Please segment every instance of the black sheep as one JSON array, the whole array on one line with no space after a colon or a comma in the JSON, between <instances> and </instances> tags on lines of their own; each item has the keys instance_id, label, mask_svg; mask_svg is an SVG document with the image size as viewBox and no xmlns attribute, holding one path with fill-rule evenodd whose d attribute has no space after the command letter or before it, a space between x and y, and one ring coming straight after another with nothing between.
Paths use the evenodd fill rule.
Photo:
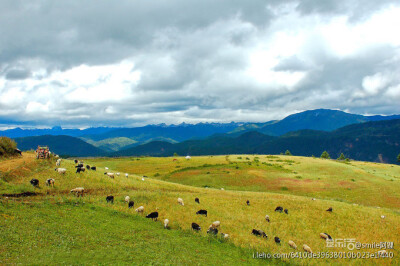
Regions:
<instances>
[{"instance_id":1,"label":"black sheep","mask_svg":"<svg viewBox=\"0 0 400 266\"><path fill-rule=\"evenodd\" d=\"M216 228L210 227L207 231L208 234L212 234L217 235L218 233L218 229Z\"/></svg>"},{"instance_id":2,"label":"black sheep","mask_svg":"<svg viewBox=\"0 0 400 266\"><path fill-rule=\"evenodd\" d=\"M128 206L129 208L133 208L134 206L134 201L129 201Z\"/></svg>"},{"instance_id":3,"label":"black sheep","mask_svg":"<svg viewBox=\"0 0 400 266\"><path fill-rule=\"evenodd\" d=\"M153 212L149 214L145 217L147 218L151 218L153 220L157 221L158 216L158 212Z\"/></svg>"},{"instance_id":4,"label":"black sheep","mask_svg":"<svg viewBox=\"0 0 400 266\"><path fill-rule=\"evenodd\" d=\"M282 212L283 211L283 207L279 206L277 208L276 206L275 212L278 211L278 212Z\"/></svg>"},{"instance_id":5,"label":"black sheep","mask_svg":"<svg viewBox=\"0 0 400 266\"><path fill-rule=\"evenodd\" d=\"M325 233L323 234L327 235L329 240L332 240L332 238L329 234Z\"/></svg>"},{"instance_id":6,"label":"black sheep","mask_svg":"<svg viewBox=\"0 0 400 266\"><path fill-rule=\"evenodd\" d=\"M326 210L326 211L331 212L333 211L332 207L331 207Z\"/></svg>"},{"instance_id":7,"label":"black sheep","mask_svg":"<svg viewBox=\"0 0 400 266\"><path fill-rule=\"evenodd\" d=\"M200 198L195 198L195 202L200 204L199 199Z\"/></svg>"},{"instance_id":8,"label":"black sheep","mask_svg":"<svg viewBox=\"0 0 400 266\"><path fill-rule=\"evenodd\" d=\"M96 166L92 166L91 169L92 170L96 171Z\"/></svg>"},{"instance_id":9,"label":"black sheep","mask_svg":"<svg viewBox=\"0 0 400 266\"><path fill-rule=\"evenodd\" d=\"M200 211L196 212L196 214L201 215L205 215L207 218L207 210L198 210Z\"/></svg>"},{"instance_id":10,"label":"black sheep","mask_svg":"<svg viewBox=\"0 0 400 266\"><path fill-rule=\"evenodd\" d=\"M252 231L252 235L253 234L257 236L261 236L265 238L267 238L267 235L261 230L253 229Z\"/></svg>"},{"instance_id":11,"label":"black sheep","mask_svg":"<svg viewBox=\"0 0 400 266\"><path fill-rule=\"evenodd\" d=\"M85 168L81 167L80 167L76 169L76 173L85 172Z\"/></svg>"},{"instance_id":12,"label":"black sheep","mask_svg":"<svg viewBox=\"0 0 400 266\"><path fill-rule=\"evenodd\" d=\"M90 167L90 165L86 165L86 169L88 170L92 169Z\"/></svg>"},{"instance_id":13,"label":"black sheep","mask_svg":"<svg viewBox=\"0 0 400 266\"><path fill-rule=\"evenodd\" d=\"M81 168L85 166L82 164L77 164L79 165L75 166L75 168Z\"/></svg>"},{"instance_id":14,"label":"black sheep","mask_svg":"<svg viewBox=\"0 0 400 266\"><path fill-rule=\"evenodd\" d=\"M246 203L249 207L250 204L249 199L248 201L247 199Z\"/></svg>"},{"instance_id":15,"label":"black sheep","mask_svg":"<svg viewBox=\"0 0 400 266\"><path fill-rule=\"evenodd\" d=\"M78 160L75 159L74 162L76 165L78 162Z\"/></svg>"},{"instance_id":16,"label":"black sheep","mask_svg":"<svg viewBox=\"0 0 400 266\"><path fill-rule=\"evenodd\" d=\"M111 202L112 204L114 201L114 196L110 195L106 197L106 199L107 203Z\"/></svg>"},{"instance_id":17,"label":"black sheep","mask_svg":"<svg viewBox=\"0 0 400 266\"><path fill-rule=\"evenodd\" d=\"M287 215L288 213L288 209L285 209L284 211Z\"/></svg>"},{"instance_id":18,"label":"black sheep","mask_svg":"<svg viewBox=\"0 0 400 266\"><path fill-rule=\"evenodd\" d=\"M274 240L277 244L280 244L281 241L279 237L275 237Z\"/></svg>"},{"instance_id":19,"label":"black sheep","mask_svg":"<svg viewBox=\"0 0 400 266\"><path fill-rule=\"evenodd\" d=\"M191 226L193 230L200 231L201 229L201 228L198 224L194 223L193 222Z\"/></svg>"},{"instance_id":20,"label":"black sheep","mask_svg":"<svg viewBox=\"0 0 400 266\"><path fill-rule=\"evenodd\" d=\"M31 181L30 179L30 184L35 187L38 187L39 185L39 180L37 179L32 179Z\"/></svg>"}]
</instances>

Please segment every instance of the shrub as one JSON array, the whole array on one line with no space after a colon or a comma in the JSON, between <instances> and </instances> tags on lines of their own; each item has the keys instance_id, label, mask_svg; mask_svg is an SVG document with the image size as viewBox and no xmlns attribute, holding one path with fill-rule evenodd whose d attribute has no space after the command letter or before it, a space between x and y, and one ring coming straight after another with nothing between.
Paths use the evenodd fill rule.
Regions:
<instances>
[{"instance_id":1,"label":"shrub","mask_svg":"<svg viewBox=\"0 0 400 266\"><path fill-rule=\"evenodd\" d=\"M7 137L0 137L0 156L9 156L15 154L15 150L17 147L17 145L15 141Z\"/></svg>"},{"instance_id":2,"label":"shrub","mask_svg":"<svg viewBox=\"0 0 400 266\"><path fill-rule=\"evenodd\" d=\"M330 159L330 156L328 152L326 151L325 151L321 154L321 158L328 159Z\"/></svg>"},{"instance_id":3,"label":"shrub","mask_svg":"<svg viewBox=\"0 0 400 266\"><path fill-rule=\"evenodd\" d=\"M292 155L290 151L288 150L286 150L285 155L291 156Z\"/></svg>"},{"instance_id":4,"label":"shrub","mask_svg":"<svg viewBox=\"0 0 400 266\"><path fill-rule=\"evenodd\" d=\"M343 153L342 152L338 158L338 160L345 160L346 159Z\"/></svg>"}]
</instances>

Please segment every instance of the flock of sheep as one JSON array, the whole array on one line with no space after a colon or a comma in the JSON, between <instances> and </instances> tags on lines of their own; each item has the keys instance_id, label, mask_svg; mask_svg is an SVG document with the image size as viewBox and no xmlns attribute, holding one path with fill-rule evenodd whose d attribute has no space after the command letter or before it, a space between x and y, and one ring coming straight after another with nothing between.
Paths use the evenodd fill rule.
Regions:
<instances>
[{"instance_id":1,"label":"flock of sheep","mask_svg":"<svg viewBox=\"0 0 400 266\"><path fill-rule=\"evenodd\" d=\"M83 162L78 162L78 160L75 160L76 167L76 173L84 172L86 167L86 170L92 170L96 171L96 167L87 165L84 168ZM221 224L220 221L214 221L208 228L207 233L210 234L217 235ZM84 187L78 187L71 190L70 189L70 193L74 193L77 197L84 195L85 191ZM268 238L265 232L259 229L253 229L251 233L256 236L261 237ZM146 218L150 218L153 220L157 221L159 215L160 214L156 211L146 215ZM126 196L124 200L128 204L128 208L134 208L134 201L131 200L129 196ZM279 206L275 208L275 212L283 212L287 215L289 214L289 210ZM195 231L201 231L201 226L194 222L191 225L191 229ZM52 177L46 180L46 185L54 187L55 181ZM332 238L329 234L325 233L321 233L320 236L323 239L328 240L332 240ZM207 217L208 211L203 209L201 209L195 213L198 215L203 215ZM34 187L39 187L39 180L33 178L30 182ZM292 249L297 249L297 245L292 240L288 240L288 244ZM106 203L114 203L114 196L110 195L106 197ZM57 168L54 170L61 174L65 174L68 169L62 168ZM303 245L303 250L307 252L312 253L312 249L306 244ZM134 210L138 213L144 213L144 206L140 206ZM169 219L164 219L164 228L169 229ZM111 172L105 172L104 174L113 179L115 174ZM178 198L177 201L181 206L184 206L184 202L182 198ZM225 239L229 239L229 234L221 233L221 237ZM278 244L282 243L279 237L275 236L274 241ZM56 160L56 166L61 166L61 159ZM267 214L265 217L266 222L270 222L270 218ZM199 198L195 198L196 203L200 204ZM325 211L332 212L332 206ZM248 199L245 204L250 205L250 201ZM116 173L117 177L121 173ZM128 173L124 175L128 178ZM104 168L107 170L109 169L106 167ZM314 198L311 200L315 200Z\"/></svg>"}]
</instances>

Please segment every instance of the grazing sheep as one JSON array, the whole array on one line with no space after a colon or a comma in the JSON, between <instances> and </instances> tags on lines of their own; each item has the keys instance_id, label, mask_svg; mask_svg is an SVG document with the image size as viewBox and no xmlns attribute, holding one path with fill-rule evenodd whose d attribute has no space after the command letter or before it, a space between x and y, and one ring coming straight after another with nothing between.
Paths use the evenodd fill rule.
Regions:
<instances>
[{"instance_id":1,"label":"grazing sheep","mask_svg":"<svg viewBox=\"0 0 400 266\"><path fill-rule=\"evenodd\" d=\"M143 177L142 180L143 181L145 181Z\"/></svg>"},{"instance_id":2,"label":"grazing sheep","mask_svg":"<svg viewBox=\"0 0 400 266\"><path fill-rule=\"evenodd\" d=\"M221 188L221 190L224 190L224 188Z\"/></svg>"},{"instance_id":3,"label":"grazing sheep","mask_svg":"<svg viewBox=\"0 0 400 266\"><path fill-rule=\"evenodd\" d=\"M56 171L60 174L65 174L67 170L68 169L62 168L55 168L55 172Z\"/></svg>"},{"instance_id":4,"label":"grazing sheep","mask_svg":"<svg viewBox=\"0 0 400 266\"><path fill-rule=\"evenodd\" d=\"M184 203L182 198L178 198L178 200L177 200L180 205L184 206Z\"/></svg>"},{"instance_id":5,"label":"grazing sheep","mask_svg":"<svg viewBox=\"0 0 400 266\"><path fill-rule=\"evenodd\" d=\"M297 245L291 240L288 241L289 246L293 248L293 249L297 249Z\"/></svg>"},{"instance_id":6,"label":"grazing sheep","mask_svg":"<svg viewBox=\"0 0 400 266\"><path fill-rule=\"evenodd\" d=\"M276 211L281 212L283 211L283 207L279 206L277 208L276 206L275 212L278 212Z\"/></svg>"},{"instance_id":7,"label":"grazing sheep","mask_svg":"<svg viewBox=\"0 0 400 266\"><path fill-rule=\"evenodd\" d=\"M83 167L78 168L76 169L76 173L85 172L85 168Z\"/></svg>"},{"instance_id":8,"label":"grazing sheep","mask_svg":"<svg viewBox=\"0 0 400 266\"><path fill-rule=\"evenodd\" d=\"M288 214L288 209L286 209L285 208L284 213Z\"/></svg>"},{"instance_id":9,"label":"grazing sheep","mask_svg":"<svg viewBox=\"0 0 400 266\"><path fill-rule=\"evenodd\" d=\"M220 221L216 221L214 222L210 225L211 226L209 227L216 228L220 226Z\"/></svg>"},{"instance_id":10,"label":"grazing sheep","mask_svg":"<svg viewBox=\"0 0 400 266\"><path fill-rule=\"evenodd\" d=\"M115 174L118 176L121 174L118 172Z\"/></svg>"},{"instance_id":11,"label":"grazing sheep","mask_svg":"<svg viewBox=\"0 0 400 266\"><path fill-rule=\"evenodd\" d=\"M109 170L109 168L107 167L105 167L105 170Z\"/></svg>"},{"instance_id":12,"label":"grazing sheep","mask_svg":"<svg viewBox=\"0 0 400 266\"><path fill-rule=\"evenodd\" d=\"M325 233L324 234L329 238L327 239L332 240L332 238L329 234Z\"/></svg>"},{"instance_id":13,"label":"grazing sheep","mask_svg":"<svg viewBox=\"0 0 400 266\"><path fill-rule=\"evenodd\" d=\"M310 247L308 245L304 244L303 246L303 250L309 253L312 253L312 251Z\"/></svg>"},{"instance_id":14,"label":"grazing sheep","mask_svg":"<svg viewBox=\"0 0 400 266\"><path fill-rule=\"evenodd\" d=\"M225 239L228 239L229 238L229 234L221 233L221 237Z\"/></svg>"},{"instance_id":15,"label":"grazing sheep","mask_svg":"<svg viewBox=\"0 0 400 266\"><path fill-rule=\"evenodd\" d=\"M246 203L249 207L250 204L249 199L248 201L247 199Z\"/></svg>"},{"instance_id":16,"label":"grazing sheep","mask_svg":"<svg viewBox=\"0 0 400 266\"><path fill-rule=\"evenodd\" d=\"M268 215L266 215L265 218L266 221L269 222L270 222L270 219Z\"/></svg>"},{"instance_id":17,"label":"grazing sheep","mask_svg":"<svg viewBox=\"0 0 400 266\"><path fill-rule=\"evenodd\" d=\"M280 244L281 241L279 237L275 236L277 237L274 237L274 239L275 243Z\"/></svg>"},{"instance_id":18,"label":"grazing sheep","mask_svg":"<svg viewBox=\"0 0 400 266\"><path fill-rule=\"evenodd\" d=\"M128 196L125 197L125 202L129 202L130 201L130 197Z\"/></svg>"},{"instance_id":19,"label":"grazing sheep","mask_svg":"<svg viewBox=\"0 0 400 266\"><path fill-rule=\"evenodd\" d=\"M218 234L218 230L219 229L215 228L210 227L207 231L208 234L212 234L217 235Z\"/></svg>"},{"instance_id":20,"label":"grazing sheep","mask_svg":"<svg viewBox=\"0 0 400 266\"><path fill-rule=\"evenodd\" d=\"M129 176L128 173L125 173L125 177L129 178L127 177Z\"/></svg>"},{"instance_id":21,"label":"grazing sheep","mask_svg":"<svg viewBox=\"0 0 400 266\"><path fill-rule=\"evenodd\" d=\"M110 195L106 197L106 202L108 203L112 203L113 205L114 201L114 196Z\"/></svg>"},{"instance_id":22,"label":"grazing sheep","mask_svg":"<svg viewBox=\"0 0 400 266\"><path fill-rule=\"evenodd\" d=\"M111 178L114 179L114 173L105 172L104 175L106 175Z\"/></svg>"},{"instance_id":23,"label":"grazing sheep","mask_svg":"<svg viewBox=\"0 0 400 266\"><path fill-rule=\"evenodd\" d=\"M128 206L128 208L133 208L134 206L134 201L129 201Z\"/></svg>"},{"instance_id":24,"label":"grazing sheep","mask_svg":"<svg viewBox=\"0 0 400 266\"><path fill-rule=\"evenodd\" d=\"M331 207L326 210L326 211L331 212L333 211L332 207Z\"/></svg>"},{"instance_id":25,"label":"grazing sheep","mask_svg":"<svg viewBox=\"0 0 400 266\"><path fill-rule=\"evenodd\" d=\"M86 169L89 170L91 169L90 165L86 165Z\"/></svg>"},{"instance_id":26,"label":"grazing sheep","mask_svg":"<svg viewBox=\"0 0 400 266\"><path fill-rule=\"evenodd\" d=\"M143 205L142 207L141 205L140 207L138 207L135 211L139 213L143 213L144 209Z\"/></svg>"},{"instance_id":27,"label":"grazing sheep","mask_svg":"<svg viewBox=\"0 0 400 266\"><path fill-rule=\"evenodd\" d=\"M169 224L169 220L167 219L165 219L164 222L164 228L167 229L168 229Z\"/></svg>"},{"instance_id":28,"label":"grazing sheep","mask_svg":"<svg viewBox=\"0 0 400 266\"><path fill-rule=\"evenodd\" d=\"M382 217L380 218L385 219L385 216L383 215L380 216Z\"/></svg>"},{"instance_id":29,"label":"grazing sheep","mask_svg":"<svg viewBox=\"0 0 400 266\"><path fill-rule=\"evenodd\" d=\"M79 188L75 188L70 191L70 193L75 193L77 197L81 196L81 198L84 194L84 188L82 187L77 187Z\"/></svg>"},{"instance_id":30,"label":"grazing sheep","mask_svg":"<svg viewBox=\"0 0 400 266\"><path fill-rule=\"evenodd\" d=\"M58 159L56 162L56 166L60 166L61 162L61 159Z\"/></svg>"},{"instance_id":31,"label":"grazing sheep","mask_svg":"<svg viewBox=\"0 0 400 266\"><path fill-rule=\"evenodd\" d=\"M196 214L201 215L205 215L207 218L207 210L200 210L196 212Z\"/></svg>"},{"instance_id":32,"label":"grazing sheep","mask_svg":"<svg viewBox=\"0 0 400 266\"><path fill-rule=\"evenodd\" d=\"M78 162L78 160L75 159L74 162L76 165Z\"/></svg>"},{"instance_id":33,"label":"grazing sheep","mask_svg":"<svg viewBox=\"0 0 400 266\"><path fill-rule=\"evenodd\" d=\"M195 198L195 202L199 204L200 204L199 199L200 198Z\"/></svg>"},{"instance_id":34,"label":"grazing sheep","mask_svg":"<svg viewBox=\"0 0 400 266\"><path fill-rule=\"evenodd\" d=\"M324 233L320 233L320 238L327 240L328 238L328 236Z\"/></svg>"},{"instance_id":35,"label":"grazing sheep","mask_svg":"<svg viewBox=\"0 0 400 266\"><path fill-rule=\"evenodd\" d=\"M312 198L313 201L317 200L315 199L317 198Z\"/></svg>"},{"instance_id":36,"label":"grazing sheep","mask_svg":"<svg viewBox=\"0 0 400 266\"><path fill-rule=\"evenodd\" d=\"M153 220L157 221L158 216L158 212L153 212L149 214L145 217L147 218L151 218Z\"/></svg>"},{"instance_id":37,"label":"grazing sheep","mask_svg":"<svg viewBox=\"0 0 400 266\"><path fill-rule=\"evenodd\" d=\"M192 230L199 231L201 230L201 227L196 223L192 223L191 228L192 226Z\"/></svg>"},{"instance_id":38,"label":"grazing sheep","mask_svg":"<svg viewBox=\"0 0 400 266\"><path fill-rule=\"evenodd\" d=\"M31 179L30 182L31 185L35 187L38 187L39 185L39 180L37 179Z\"/></svg>"},{"instance_id":39,"label":"grazing sheep","mask_svg":"<svg viewBox=\"0 0 400 266\"><path fill-rule=\"evenodd\" d=\"M96 171L97 167L96 169L96 166L92 166L91 169L91 170Z\"/></svg>"},{"instance_id":40,"label":"grazing sheep","mask_svg":"<svg viewBox=\"0 0 400 266\"><path fill-rule=\"evenodd\" d=\"M253 229L252 232L253 235L257 236L261 236L265 238L267 238L267 235L261 230Z\"/></svg>"},{"instance_id":41,"label":"grazing sheep","mask_svg":"<svg viewBox=\"0 0 400 266\"><path fill-rule=\"evenodd\" d=\"M46 180L46 184L47 186L51 186L54 187L55 181L53 178L50 178Z\"/></svg>"}]
</instances>

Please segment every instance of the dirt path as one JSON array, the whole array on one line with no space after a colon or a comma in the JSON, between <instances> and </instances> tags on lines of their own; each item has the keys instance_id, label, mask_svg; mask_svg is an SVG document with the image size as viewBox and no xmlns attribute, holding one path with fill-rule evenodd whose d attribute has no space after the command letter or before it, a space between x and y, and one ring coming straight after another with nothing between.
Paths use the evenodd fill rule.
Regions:
<instances>
[{"instance_id":1,"label":"dirt path","mask_svg":"<svg viewBox=\"0 0 400 266\"><path fill-rule=\"evenodd\" d=\"M23 153L22 157L18 157L11 159L7 159L3 161L0 161L0 172L7 172L11 170L15 169L19 166L24 164L28 164L32 163L35 159L35 155L32 153Z\"/></svg>"}]
</instances>

